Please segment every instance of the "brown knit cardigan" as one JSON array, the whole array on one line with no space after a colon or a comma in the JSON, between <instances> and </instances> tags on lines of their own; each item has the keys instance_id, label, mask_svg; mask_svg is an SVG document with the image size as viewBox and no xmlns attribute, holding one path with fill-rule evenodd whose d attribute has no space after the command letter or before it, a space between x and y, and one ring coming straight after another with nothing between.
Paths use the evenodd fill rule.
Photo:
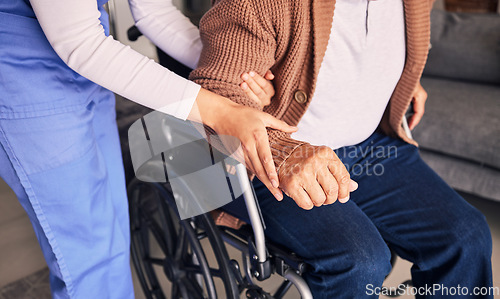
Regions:
<instances>
[{"instance_id":1,"label":"brown knit cardigan","mask_svg":"<svg viewBox=\"0 0 500 299\"><path fill-rule=\"evenodd\" d=\"M203 48L198 68L191 73L190 78L206 89L227 97L238 103L261 109L259 105L246 96L239 86L241 74L251 69L263 75L270 68L275 75L274 82L276 93L269 106L265 107L264 111L292 125L297 125L310 103L315 87L318 74L329 40L334 9L335 0L217 0L212 9L205 14L200 23L200 30ZM404 8L406 27L406 61L402 75L393 93L379 126L386 134L397 136L410 143L416 143L407 137L401 125L404 114L410 103L413 91L419 80L426 61L430 37L430 12L433 0L404 0ZM289 134L270 129L268 132L274 161L278 169L295 148L305 143L291 138Z\"/></svg>"}]
</instances>

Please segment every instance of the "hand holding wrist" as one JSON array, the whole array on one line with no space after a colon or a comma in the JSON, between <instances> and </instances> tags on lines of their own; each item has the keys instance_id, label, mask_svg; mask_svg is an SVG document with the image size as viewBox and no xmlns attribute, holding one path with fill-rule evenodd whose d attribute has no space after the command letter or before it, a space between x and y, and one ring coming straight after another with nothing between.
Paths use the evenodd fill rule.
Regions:
<instances>
[{"instance_id":1,"label":"hand holding wrist","mask_svg":"<svg viewBox=\"0 0 500 299\"><path fill-rule=\"evenodd\" d=\"M278 188L279 182L272 156L266 128L268 127L289 133L295 132L297 129L274 117L269 114L250 107L237 104L224 97L215 94L207 90L201 89L196 101L196 104L188 117L189 120L201 122L215 130L217 134L236 137L241 143L244 157L240 162L245 162L246 166L262 181L275 196L280 201L283 197L281 192Z\"/></svg>"}]
</instances>

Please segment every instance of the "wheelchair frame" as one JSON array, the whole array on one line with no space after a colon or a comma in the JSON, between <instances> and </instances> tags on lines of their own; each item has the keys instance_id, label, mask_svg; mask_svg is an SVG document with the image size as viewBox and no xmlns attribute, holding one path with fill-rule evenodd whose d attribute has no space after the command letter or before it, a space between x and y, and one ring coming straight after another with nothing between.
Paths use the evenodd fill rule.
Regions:
<instances>
[{"instance_id":1,"label":"wheelchair frame","mask_svg":"<svg viewBox=\"0 0 500 299\"><path fill-rule=\"evenodd\" d=\"M216 235L212 236L215 241L211 243L213 251L220 250L218 258L219 269L214 270L209 267L204 253L198 252L195 259L202 270L192 270L198 275L197 282L201 287L205 286L207 295L202 298L218 298L213 287L208 287L208 283L202 283L198 273L221 273L228 270L223 268L228 266L232 275L224 277L233 281L227 282L225 297L237 298L245 290L247 298L261 299L282 298L294 284L302 298L307 299L313 298L309 288L301 276L307 268L306 264L292 252L266 241L264 234L265 225L262 219L257 201L247 175L246 168L241 164L236 164L236 174L245 191L243 195L250 219L250 225L245 226L238 230L227 227L216 227L208 213L180 221L179 226L193 227L195 232L199 228L197 223L201 220L208 226L205 230L212 230ZM162 266L164 274L173 282L177 265L170 265L176 263L168 256L163 260L145 255L136 240L137 228L135 223L138 206L136 202L138 198L137 189L148 185L158 191L164 205L153 208L162 209L173 209L173 197L168 188L165 184L144 182L134 179L129 185L132 239L132 259L144 292L148 298L166 298L156 277L151 272L152 267L144 265L147 263ZM258 286L257 282L266 280L274 273L279 275L285 279L275 293L271 295ZM242 261L242 270L236 260L230 260L223 242L232 246L241 253ZM201 298L193 294L202 290L192 286L193 292L187 290L182 294L182 298ZM161 235L168 232L160 232L161 228L156 227L154 234ZM149 242L139 237L139 242ZM162 217L169 217L165 212ZM172 293L172 298L179 296ZM213 247L222 247L217 250ZM145 267L150 270L144 271ZM175 218L174 214L169 215Z\"/></svg>"},{"instance_id":2,"label":"wheelchair frame","mask_svg":"<svg viewBox=\"0 0 500 299\"><path fill-rule=\"evenodd\" d=\"M249 280L250 285L255 285L251 278L252 276L261 281L267 279L274 272L286 279L285 283L278 290L276 298L281 298L291 285L286 282L288 281L296 287L303 299L313 298L310 290L303 278L301 276L306 267L305 263L303 262L292 253L287 252L275 246L267 246L264 232L265 226L252 185L250 184L245 166L240 163L236 165L236 173L238 180L244 191L243 195L249 216L253 232L254 240L249 239L246 244L233 237L230 231L222 229L222 237L226 242L242 252L244 260L248 260L252 261L250 265L246 264L245 271ZM249 271L253 269L253 274Z\"/></svg>"},{"instance_id":3,"label":"wheelchair frame","mask_svg":"<svg viewBox=\"0 0 500 299\"><path fill-rule=\"evenodd\" d=\"M156 114L145 121L141 118L132 125L129 134L129 142L134 139L131 132L143 134L141 141L149 144L137 147L141 150L148 147L152 152L147 153L139 152L143 162L145 157L151 158L135 169L137 177L128 186L131 223L132 251L132 259L147 298L165 298L153 266L161 266L165 275L173 282L172 298L217 298L212 276L217 276L223 280L227 298L237 298L245 289L247 298L282 298L294 284L303 299L313 298L309 288L301 276L307 268L305 263L293 253L288 250L267 241L264 234L265 226L255 194L244 165L219 152L199 136L199 131L184 122L162 114ZM140 173L144 170L169 178L167 171L174 177L186 167L193 171L205 166L199 154L209 154L212 158L212 164L220 162L225 174L225 181L230 183L232 190L238 183L244 199L250 221L249 225L237 230L228 227L216 226L208 213L181 220L179 210L176 210L177 196L185 197L189 202L199 203L193 187L205 190L210 187L209 180L195 181L198 186L190 185L183 179L177 180L177 195L172 190L168 183L159 183L147 175L143 177ZM256 282L265 280L275 273L284 278L284 282L272 296L264 291ZM199 243L206 236L209 240L217 260L218 269L211 268ZM156 155L152 150L154 146L150 136L161 136L173 149ZM234 260L230 260L224 242L232 246L241 253L242 267ZM166 256L163 260L150 254L150 234ZM132 161L136 150L136 141L131 147ZM185 145L174 147L171 140L176 140ZM235 174L228 173L228 166L234 166ZM239 196L231 194L233 200ZM191 246L186 246L185 238ZM154 124L151 128L145 125ZM195 280L199 285L192 284Z\"/></svg>"}]
</instances>

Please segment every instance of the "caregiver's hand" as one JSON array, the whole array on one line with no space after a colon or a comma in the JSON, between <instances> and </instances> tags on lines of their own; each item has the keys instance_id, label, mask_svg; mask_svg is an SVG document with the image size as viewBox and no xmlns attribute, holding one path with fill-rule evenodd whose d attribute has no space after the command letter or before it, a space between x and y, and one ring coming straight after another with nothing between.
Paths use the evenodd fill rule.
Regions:
<instances>
[{"instance_id":1,"label":"caregiver's hand","mask_svg":"<svg viewBox=\"0 0 500 299\"><path fill-rule=\"evenodd\" d=\"M255 72L251 71L247 73L243 73L240 78L245 81L239 85L249 98L256 102L260 102L261 108L262 108L270 104L272 98L275 94L274 86L271 81L275 77L269 69L263 77Z\"/></svg>"},{"instance_id":2,"label":"caregiver's hand","mask_svg":"<svg viewBox=\"0 0 500 299\"><path fill-rule=\"evenodd\" d=\"M275 118L269 114L250 107L237 104L224 97L220 96L205 89L201 89L196 100L198 112L203 123L215 130L220 135L228 135L236 137L240 140L244 153L246 165L266 186L278 200L282 200L283 196L279 186L279 180L273 160L269 143L267 131L267 127L290 133L295 132L298 128L290 126L284 122ZM189 119L193 120L190 114Z\"/></svg>"}]
</instances>

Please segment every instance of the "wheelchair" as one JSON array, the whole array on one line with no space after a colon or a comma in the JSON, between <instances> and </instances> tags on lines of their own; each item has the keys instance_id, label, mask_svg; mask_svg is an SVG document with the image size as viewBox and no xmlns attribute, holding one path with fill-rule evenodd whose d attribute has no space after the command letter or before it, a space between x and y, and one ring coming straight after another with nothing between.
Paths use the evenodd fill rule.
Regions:
<instances>
[{"instance_id":1,"label":"wheelchair","mask_svg":"<svg viewBox=\"0 0 500 299\"><path fill-rule=\"evenodd\" d=\"M146 298L239 298L244 291L246 298L283 298L293 284L303 298L312 298L311 292L301 275L307 270L307 265L294 253L265 239L264 233L265 225L244 165L219 151L209 144L189 122L184 122L158 112L152 112L134 123L129 130L130 149L136 176L128 185L131 229L131 257ZM217 173L221 175L229 193L224 196L245 206L248 214L247 224L238 229L222 226L216 226L209 212L211 199L218 194L209 194ZM282 283L273 294L267 292L257 283L269 279L273 273L283 277ZM225 245L231 246L241 254L241 260L230 259ZM211 167L217 170L208 175L191 175L198 170ZM171 283L169 290L163 287L161 281L165 276ZM158 144L163 144L161 152L147 152L152 148L158 148Z\"/></svg>"}]
</instances>

